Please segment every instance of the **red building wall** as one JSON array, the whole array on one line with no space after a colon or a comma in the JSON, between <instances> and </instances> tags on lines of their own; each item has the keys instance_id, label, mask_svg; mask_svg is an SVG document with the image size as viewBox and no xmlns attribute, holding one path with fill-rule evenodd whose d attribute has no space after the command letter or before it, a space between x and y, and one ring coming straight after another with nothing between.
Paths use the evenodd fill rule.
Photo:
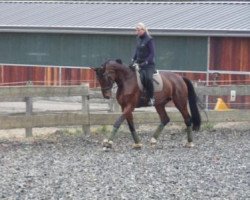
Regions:
<instances>
[{"instance_id":1,"label":"red building wall","mask_svg":"<svg viewBox=\"0 0 250 200\"><path fill-rule=\"evenodd\" d=\"M49 66L47 67L18 66L14 66L2 65L0 68L0 85L25 85L29 81L36 85L78 85L82 83L89 83L91 87L96 87L98 84L95 78L95 73L93 70L84 68L62 68ZM61 69L61 74L60 72Z\"/></svg>"},{"instance_id":2,"label":"red building wall","mask_svg":"<svg viewBox=\"0 0 250 200\"><path fill-rule=\"evenodd\" d=\"M214 70L235 71L244 73L245 72L250 72L250 38L241 38L231 37L225 38L219 37L215 37L210 39L210 64L209 69ZM239 74L226 74L220 73L217 78L217 84L222 85L227 85L234 84L239 85L250 84L250 74L243 75ZM236 98L236 102L230 102L230 96L226 96L221 98L232 108L250 108L250 96L239 96ZM216 97L210 97L209 102L215 104L217 100ZM213 78L211 74L209 79Z\"/></svg>"}]
</instances>

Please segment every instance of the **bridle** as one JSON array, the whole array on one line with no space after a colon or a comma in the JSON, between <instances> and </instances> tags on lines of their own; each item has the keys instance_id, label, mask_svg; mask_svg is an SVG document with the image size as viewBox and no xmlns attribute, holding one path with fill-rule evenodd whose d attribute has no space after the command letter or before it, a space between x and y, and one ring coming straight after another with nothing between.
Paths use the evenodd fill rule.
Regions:
<instances>
[{"instance_id":1,"label":"bridle","mask_svg":"<svg viewBox=\"0 0 250 200\"><path fill-rule=\"evenodd\" d=\"M113 87L114 80L112 80L112 78L108 75L109 74L105 72L105 73L102 74L102 78L105 79L105 82L107 79L108 83L109 86L102 88L100 89L104 92L105 92L112 89Z\"/></svg>"},{"instance_id":2,"label":"bridle","mask_svg":"<svg viewBox=\"0 0 250 200\"><path fill-rule=\"evenodd\" d=\"M112 89L113 87L113 85L109 86L108 86L104 88L101 88L101 91L105 92Z\"/></svg>"}]
</instances>

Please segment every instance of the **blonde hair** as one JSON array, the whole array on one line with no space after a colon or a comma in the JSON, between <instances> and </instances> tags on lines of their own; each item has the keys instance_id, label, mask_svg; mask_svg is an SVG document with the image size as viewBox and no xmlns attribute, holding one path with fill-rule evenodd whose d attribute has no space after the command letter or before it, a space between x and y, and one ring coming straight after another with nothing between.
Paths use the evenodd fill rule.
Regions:
<instances>
[{"instance_id":1,"label":"blonde hair","mask_svg":"<svg viewBox=\"0 0 250 200\"><path fill-rule=\"evenodd\" d=\"M136 25L136 29L137 28L144 30L148 35L149 33L149 32L147 28L144 23L140 22Z\"/></svg>"}]
</instances>

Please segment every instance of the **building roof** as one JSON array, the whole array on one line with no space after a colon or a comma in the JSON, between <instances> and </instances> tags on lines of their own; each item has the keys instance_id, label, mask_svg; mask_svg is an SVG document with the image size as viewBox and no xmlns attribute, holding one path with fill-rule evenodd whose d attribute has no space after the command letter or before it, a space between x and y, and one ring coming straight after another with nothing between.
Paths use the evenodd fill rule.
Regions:
<instances>
[{"instance_id":1,"label":"building roof","mask_svg":"<svg viewBox=\"0 0 250 200\"><path fill-rule=\"evenodd\" d=\"M233 1L217 2L213 1L209 2L115 2L109 2L101 1L97 2L85 1L45 1L0 1L0 32L35 32L78 33L101 34L134 34L134 27L138 22L142 22L146 24L153 35L182 35L205 36L235 36L250 37L250 2L237 2Z\"/></svg>"}]
</instances>

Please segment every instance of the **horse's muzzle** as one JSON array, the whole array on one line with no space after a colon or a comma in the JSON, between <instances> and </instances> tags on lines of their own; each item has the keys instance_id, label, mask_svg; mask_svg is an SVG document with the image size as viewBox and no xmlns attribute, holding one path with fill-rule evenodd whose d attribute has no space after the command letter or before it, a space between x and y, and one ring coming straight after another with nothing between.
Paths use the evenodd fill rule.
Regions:
<instances>
[{"instance_id":1,"label":"horse's muzzle","mask_svg":"<svg viewBox=\"0 0 250 200\"><path fill-rule=\"evenodd\" d=\"M113 94L109 91L105 91L107 92L103 92L103 97L106 99L110 99L112 95Z\"/></svg>"},{"instance_id":2,"label":"horse's muzzle","mask_svg":"<svg viewBox=\"0 0 250 200\"><path fill-rule=\"evenodd\" d=\"M112 97L108 96L104 96L105 99L110 99Z\"/></svg>"}]
</instances>

